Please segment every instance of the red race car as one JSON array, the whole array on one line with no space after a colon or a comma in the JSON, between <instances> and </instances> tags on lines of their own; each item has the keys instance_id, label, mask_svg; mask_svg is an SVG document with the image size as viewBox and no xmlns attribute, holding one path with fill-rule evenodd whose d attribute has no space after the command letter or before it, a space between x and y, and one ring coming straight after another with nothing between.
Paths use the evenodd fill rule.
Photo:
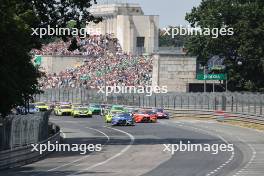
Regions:
<instances>
[{"instance_id":1,"label":"red race car","mask_svg":"<svg viewBox=\"0 0 264 176\"><path fill-rule=\"evenodd\" d=\"M165 112L163 108L155 108L151 110L156 114L157 114L157 118L160 119L169 119L169 114L166 112Z\"/></svg>"},{"instance_id":2,"label":"red race car","mask_svg":"<svg viewBox=\"0 0 264 176\"><path fill-rule=\"evenodd\" d=\"M148 122L153 123L157 122L157 116L153 111L149 110L139 110L141 111L137 112L133 115L134 119L135 122L137 123L141 123Z\"/></svg>"}]
</instances>

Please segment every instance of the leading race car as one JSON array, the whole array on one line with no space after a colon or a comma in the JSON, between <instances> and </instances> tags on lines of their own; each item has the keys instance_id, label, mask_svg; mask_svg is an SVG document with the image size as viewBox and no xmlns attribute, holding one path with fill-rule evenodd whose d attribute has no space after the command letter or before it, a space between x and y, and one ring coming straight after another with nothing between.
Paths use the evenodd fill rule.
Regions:
<instances>
[{"instance_id":1,"label":"leading race car","mask_svg":"<svg viewBox=\"0 0 264 176\"><path fill-rule=\"evenodd\" d=\"M39 108L34 104L32 102L30 105L29 103L29 108L28 109L30 114L34 114L35 113L40 112Z\"/></svg>"},{"instance_id":2,"label":"leading race car","mask_svg":"<svg viewBox=\"0 0 264 176\"><path fill-rule=\"evenodd\" d=\"M166 112L165 112L163 108L155 108L151 110L156 114L158 119L169 119L169 114Z\"/></svg>"},{"instance_id":3,"label":"leading race car","mask_svg":"<svg viewBox=\"0 0 264 176\"><path fill-rule=\"evenodd\" d=\"M157 122L157 116L153 111L149 110L139 110L141 111L137 112L133 115L134 119L135 122L138 123L142 123L146 122L144 123L150 122L148 123L153 123Z\"/></svg>"},{"instance_id":4,"label":"leading race car","mask_svg":"<svg viewBox=\"0 0 264 176\"><path fill-rule=\"evenodd\" d=\"M16 114L25 115L29 113L32 114L40 112L38 108L37 108L35 104L30 103L28 107L22 106L17 106L16 109Z\"/></svg>"},{"instance_id":5,"label":"leading race car","mask_svg":"<svg viewBox=\"0 0 264 176\"><path fill-rule=\"evenodd\" d=\"M112 121L113 122L111 122L113 126L118 125L126 126L128 125L133 126L134 124L134 120L132 116L133 115L131 115L128 113L118 113L114 115L113 114Z\"/></svg>"},{"instance_id":6,"label":"leading race car","mask_svg":"<svg viewBox=\"0 0 264 176\"><path fill-rule=\"evenodd\" d=\"M79 117L92 117L92 111L88 108L90 107L74 107L72 113L72 115L74 118Z\"/></svg>"},{"instance_id":7,"label":"leading race car","mask_svg":"<svg viewBox=\"0 0 264 176\"><path fill-rule=\"evenodd\" d=\"M42 102L39 102L35 103L36 108L40 109L38 110L41 111L48 111L49 109L49 105L45 104L47 103Z\"/></svg>"}]
</instances>

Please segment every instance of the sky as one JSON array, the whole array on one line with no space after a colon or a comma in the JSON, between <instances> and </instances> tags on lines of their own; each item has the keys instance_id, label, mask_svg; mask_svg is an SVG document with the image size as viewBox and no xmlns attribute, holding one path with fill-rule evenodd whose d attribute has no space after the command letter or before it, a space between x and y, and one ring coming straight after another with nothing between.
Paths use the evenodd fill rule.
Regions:
<instances>
[{"instance_id":1,"label":"sky","mask_svg":"<svg viewBox=\"0 0 264 176\"><path fill-rule=\"evenodd\" d=\"M161 28L169 26L184 25L188 25L188 23L185 19L185 15L186 13L191 11L191 10L194 6L198 6L200 4L201 0L98 0L99 4L103 2L105 3L116 2L114 1L126 3L139 3L143 10L146 16L147 15L159 15L160 17L160 26Z\"/></svg>"}]
</instances>

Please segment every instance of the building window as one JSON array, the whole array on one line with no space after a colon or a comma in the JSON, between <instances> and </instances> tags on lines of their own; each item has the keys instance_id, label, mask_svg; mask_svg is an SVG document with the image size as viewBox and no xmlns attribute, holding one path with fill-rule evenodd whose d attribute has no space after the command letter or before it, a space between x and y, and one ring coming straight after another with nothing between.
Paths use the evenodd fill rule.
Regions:
<instances>
[{"instance_id":1,"label":"building window","mask_svg":"<svg viewBox=\"0 0 264 176\"><path fill-rule=\"evenodd\" d=\"M137 37L137 47L144 47L145 41L145 37Z\"/></svg>"}]
</instances>

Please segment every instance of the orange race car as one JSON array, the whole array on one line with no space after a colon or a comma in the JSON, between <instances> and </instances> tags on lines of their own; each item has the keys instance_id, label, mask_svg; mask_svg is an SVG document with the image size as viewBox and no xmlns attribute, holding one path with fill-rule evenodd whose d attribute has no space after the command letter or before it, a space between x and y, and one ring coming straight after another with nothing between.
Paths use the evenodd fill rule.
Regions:
<instances>
[{"instance_id":1,"label":"orange race car","mask_svg":"<svg viewBox=\"0 0 264 176\"><path fill-rule=\"evenodd\" d=\"M150 110L139 110L141 111L137 112L133 115L134 119L135 122L138 123L150 122L150 123L152 122L153 123L157 122L157 114Z\"/></svg>"}]
</instances>

